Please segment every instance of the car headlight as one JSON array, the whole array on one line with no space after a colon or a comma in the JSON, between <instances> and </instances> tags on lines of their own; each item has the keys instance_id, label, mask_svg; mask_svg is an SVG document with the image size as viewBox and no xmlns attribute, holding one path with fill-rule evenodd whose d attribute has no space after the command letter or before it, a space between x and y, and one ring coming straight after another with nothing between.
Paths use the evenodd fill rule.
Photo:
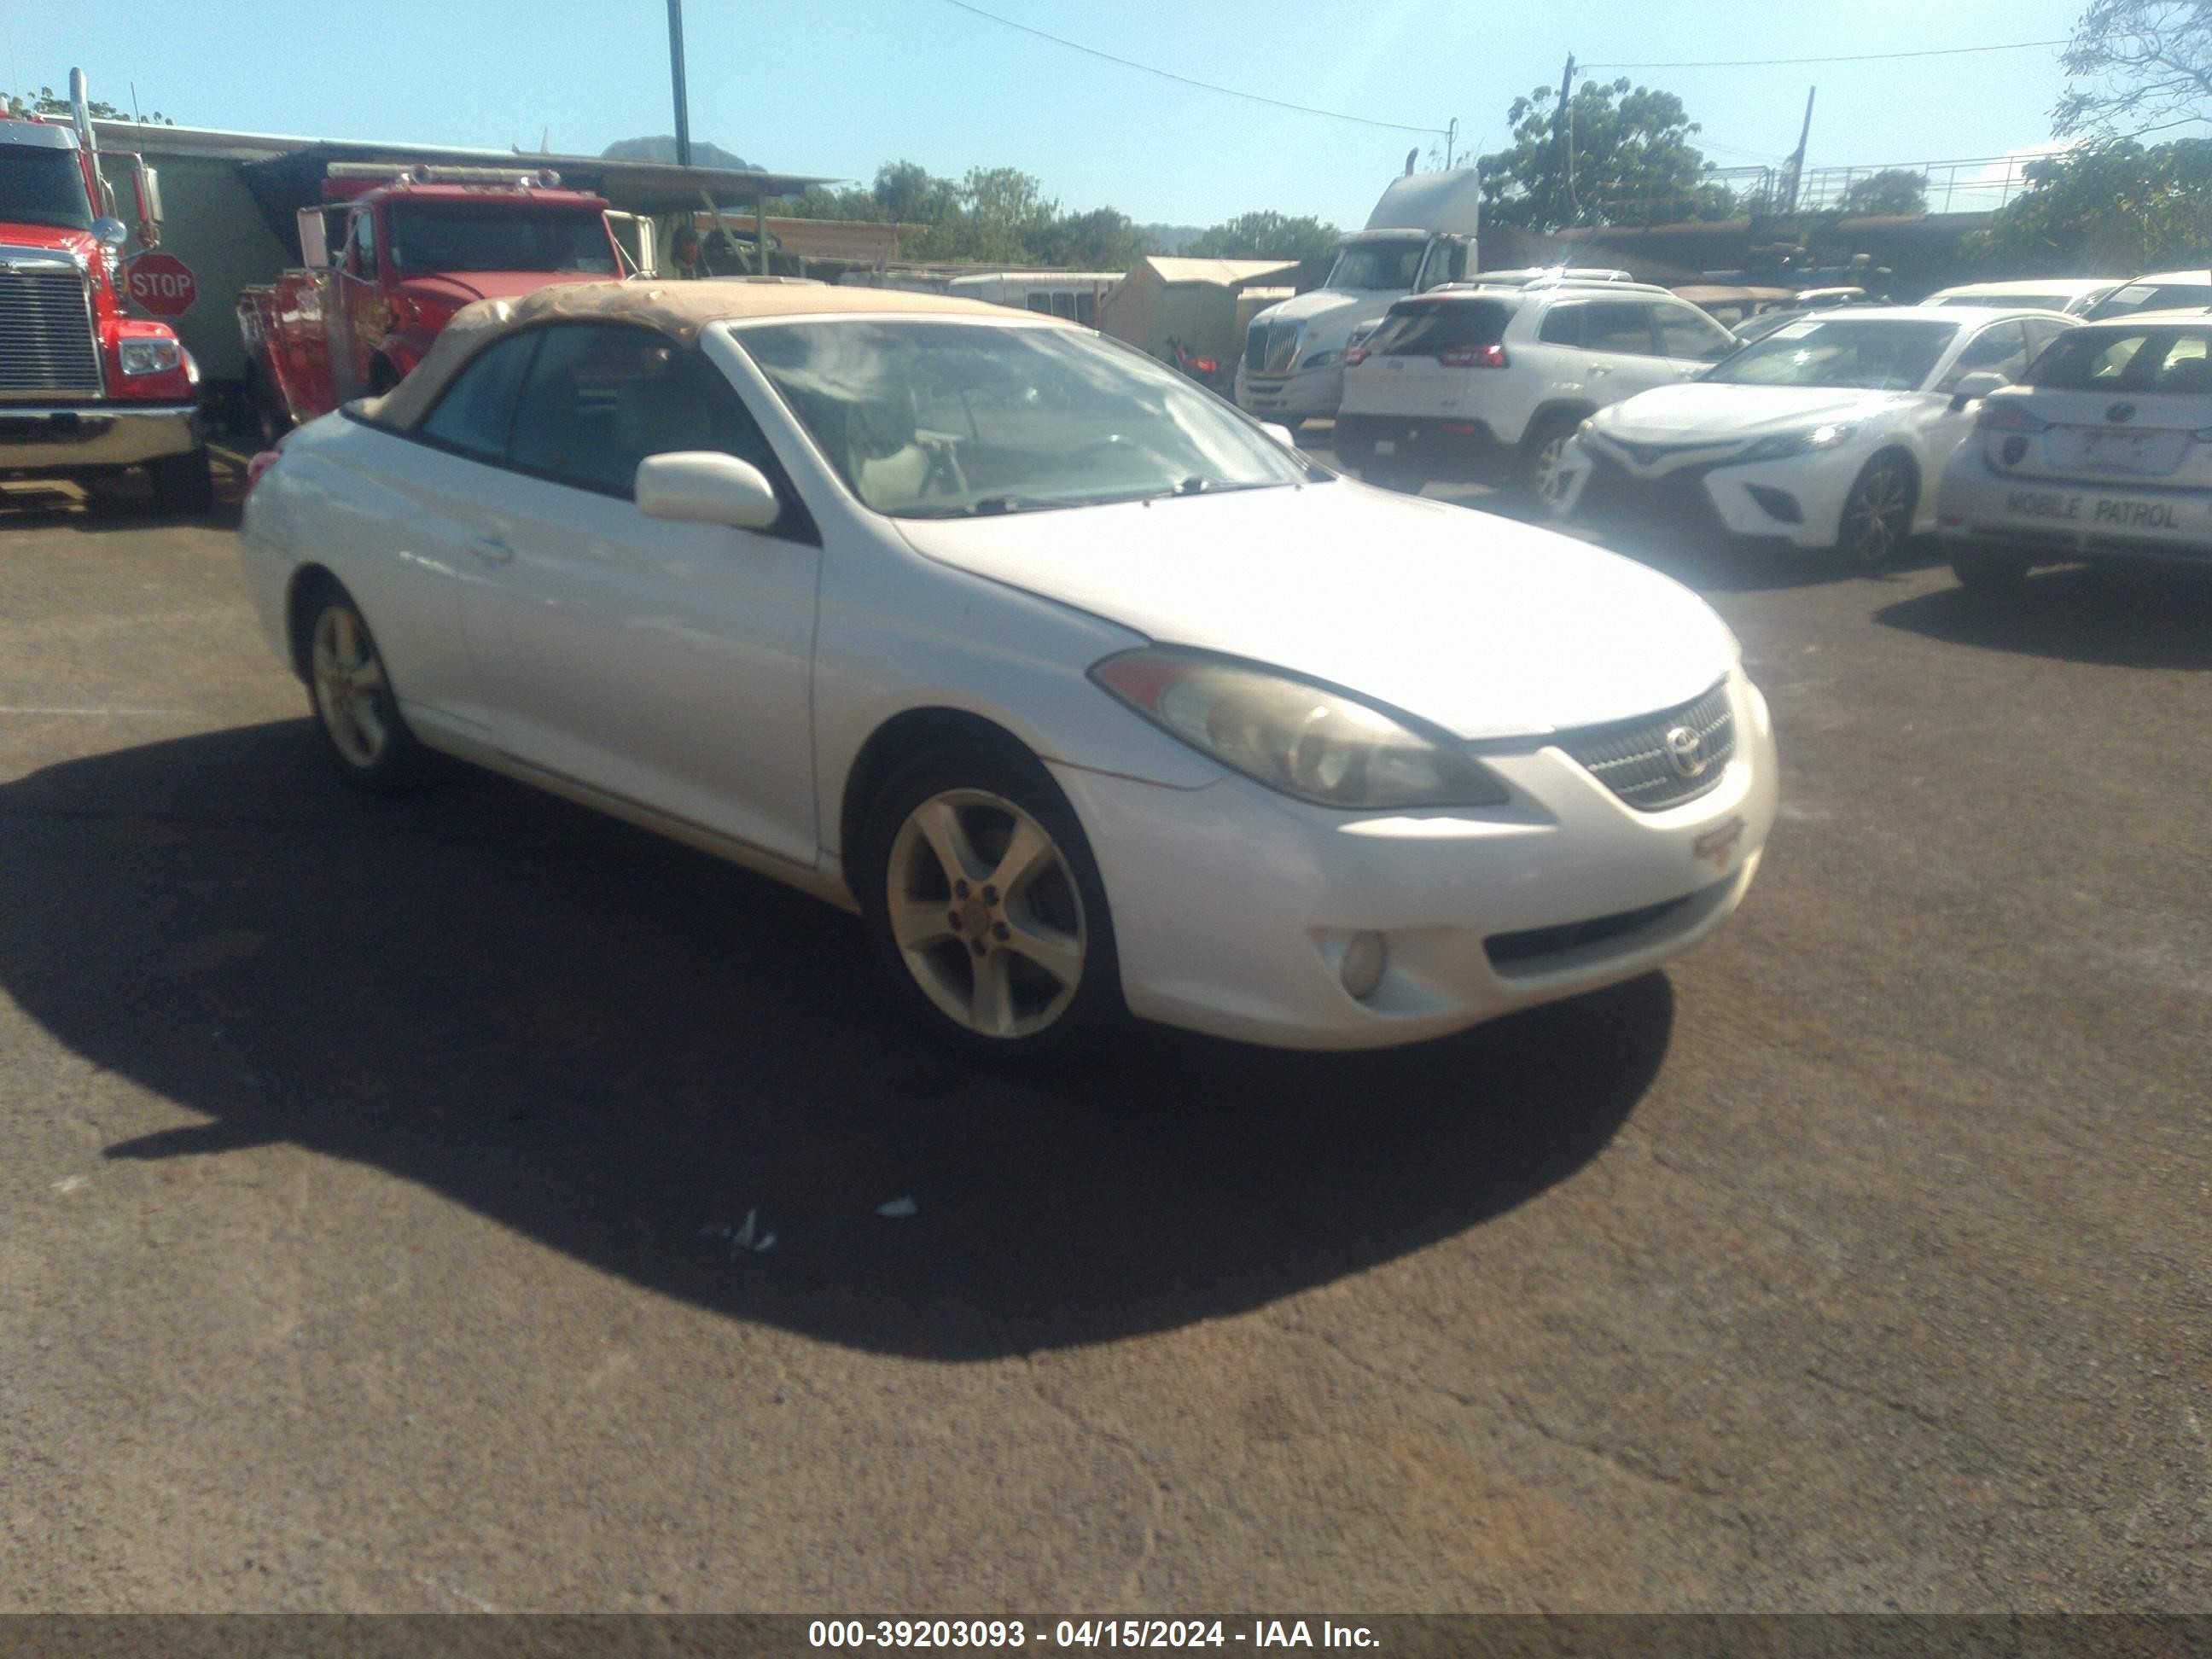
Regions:
<instances>
[{"instance_id":1,"label":"car headlight","mask_svg":"<svg viewBox=\"0 0 2212 1659\"><path fill-rule=\"evenodd\" d=\"M126 376L138 376L176 371L181 361L179 343L173 338L128 339L120 343L119 353L121 373Z\"/></svg>"},{"instance_id":2,"label":"car headlight","mask_svg":"<svg viewBox=\"0 0 2212 1659\"><path fill-rule=\"evenodd\" d=\"M1447 737L1426 734L1413 720L1346 695L1258 665L1166 647L1142 647L1103 659L1090 671L1096 682L1144 716L1220 763L1280 793L1320 805L1368 810L1499 805L1510 797L1498 779Z\"/></svg>"},{"instance_id":3,"label":"car headlight","mask_svg":"<svg viewBox=\"0 0 2212 1659\"><path fill-rule=\"evenodd\" d=\"M1785 433L1772 434L1758 441L1735 459L1742 462L1766 460L1831 449L1848 441L1857 430L1860 422L1835 422Z\"/></svg>"}]
</instances>

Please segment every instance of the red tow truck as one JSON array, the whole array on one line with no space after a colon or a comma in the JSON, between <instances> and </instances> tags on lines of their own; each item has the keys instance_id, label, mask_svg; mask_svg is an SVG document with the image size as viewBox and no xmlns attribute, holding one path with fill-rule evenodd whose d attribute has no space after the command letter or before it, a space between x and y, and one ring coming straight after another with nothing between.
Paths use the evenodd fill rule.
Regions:
<instances>
[{"instance_id":1,"label":"red tow truck","mask_svg":"<svg viewBox=\"0 0 2212 1659\"><path fill-rule=\"evenodd\" d=\"M302 263L271 283L241 289L235 311L248 357L247 389L266 441L353 398L386 392L414 367L454 313L478 299L517 297L549 284L611 280L638 268L611 228L618 216L599 195L562 188L557 173L497 168L335 162L326 168L322 204L297 212ZM642 264L651 268L650 223L638 220Z\"/></svg>"},{"instance_id":2,"label":"red tow truck","mask_svg":"<svg viewBox=\"0 0 2212 1659\"><path fill-rule=\"evenodd\" d=\"M140 465L150 473L157 504L165 512L204 513L214 502L212 479L200 421L198 369L169 325L124 314L126 228L116 216L113 189L101 172L82 71L71 71L72 121L0 115L0 475L86 477ZM158 182L139 155L112 151L106 159L128 167L134 185L142 252L158 240Z\"/></svg>"}]
</instances>

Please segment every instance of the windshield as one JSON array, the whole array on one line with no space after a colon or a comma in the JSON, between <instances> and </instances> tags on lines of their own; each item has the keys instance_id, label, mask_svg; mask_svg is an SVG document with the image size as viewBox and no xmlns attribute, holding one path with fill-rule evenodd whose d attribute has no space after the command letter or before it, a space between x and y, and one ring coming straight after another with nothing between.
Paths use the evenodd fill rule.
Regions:
<instances>
[{"instance_id":1,"label":"windshield","mask_svg":"<svg viewBox=\"0 0 2212 1659\"><path fill-rule=\"evenodd\" d=\"M759 325L733 333L853 493L872 510L901 518L946 518L1030 511L1208 491L1286 486L1328 477L1224 402L1142 355L1073 329L945 321L838 319Z\"/></svg>"},{"instance_id":2,"label":"windshield","mask_svg":"<svg viewBox=\"0 0 2212 1659\"><path fill-rule=\"evenodd\" d=\"M1725 359L1705 377L1711 381L1729 384L1905 391L1920 389L1959 332L1959 325L1951 322L1838 319L1795 320Z\"/></svg>"},{"instance_id":3,"label":"windshield","mask_svg":"<svg viewBox=\"0 0 2212 1659\"><path fill-rule=\"evenodd\" d=\"M1340 251L1324 286L1333 289L1412 291L1426 245L1416 240L1348 245Z\"/></svg>"},{"instance_id":4,"label":"windshield","mask_svg":"<svg viewBox=\"0 0 2212 1659\"><path fill-rule=\"evenodd\" d=\"M22 148L0 145L0 221L89 231L94 217L73 149Z\"/></svg>"},{"instance_id":5,"label":"windshield","mask_svg":"<svg viewBox=\"0 0 2212 1659\"><path fill-rule=\"evenodd\" d=\"M569 271L617 275L615 253L599 213L587 209L536 208L412 203L394 205L390 210L391 260L404 274L474 271Z\"/></svg>"}]
</instances>

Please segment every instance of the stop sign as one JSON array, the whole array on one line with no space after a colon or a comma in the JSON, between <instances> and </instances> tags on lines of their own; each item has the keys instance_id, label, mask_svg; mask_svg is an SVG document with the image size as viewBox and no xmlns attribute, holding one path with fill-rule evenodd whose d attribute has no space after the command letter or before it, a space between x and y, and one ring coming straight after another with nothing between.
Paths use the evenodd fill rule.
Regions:
<instances>
[{"instance_id":1,"label":"stop sign","mask_svg":"<svg viewBox=\"0 0 2212 1659\"><path fill-rule=\"evenodd\" d=\"M157 251L140 254L128 267L124 279L131 299L139 307L153 316L172 318L179 316L191 307L198 296L196 281L191 268L173 255Z\"/></svg>"}]
</instances>

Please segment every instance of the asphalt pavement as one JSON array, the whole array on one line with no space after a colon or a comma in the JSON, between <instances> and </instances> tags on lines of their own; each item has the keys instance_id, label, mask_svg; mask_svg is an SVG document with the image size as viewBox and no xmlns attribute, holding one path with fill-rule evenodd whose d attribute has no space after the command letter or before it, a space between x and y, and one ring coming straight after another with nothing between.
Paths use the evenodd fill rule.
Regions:
<instances>
[{"instance_id":1,"label":"asphalt pavement","mask_svg":"<svg viewBox=\"0 0 2212 1659\"><path fill-rule=\"evenodd\" d=\"M1704 592L1741 637L1779 727L1785 803L1757 887L1717 938L1663 974L1420 1048L1358 1057L1287 1056L1146 1029L1088 1072L1042 1081L978 1072L914 1045L878 1003L852 921L762 880L489 775L398 803L358 799L325 769L298 688L266 653L237 574L228 523L161 524L137 504L11 489L0 514L0 1609L854 1610L2212 1609L2212 572L2056 572L1994 605L1924 562L1875 579L1646 527L1629 550Z\"/></svg>"}]
</instances>

